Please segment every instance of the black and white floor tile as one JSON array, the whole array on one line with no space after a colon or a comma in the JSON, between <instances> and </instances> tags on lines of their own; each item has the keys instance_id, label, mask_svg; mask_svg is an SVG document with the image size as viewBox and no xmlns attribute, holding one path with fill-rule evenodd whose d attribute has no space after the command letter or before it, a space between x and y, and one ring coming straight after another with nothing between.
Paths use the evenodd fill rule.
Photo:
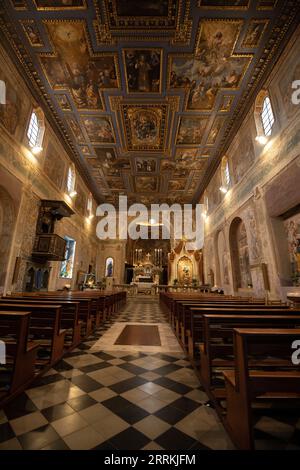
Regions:
<instances>
[{"instance_id":1,"label":"black and white floor tile","mask_svg":"<svg viewBox=\"0 0 300 470\"><path fill-rule=\"evenodd\" d=\"M23 449L46 449L50 450L77 449L136 450L140 449L155 450L163 449L172 450L230 449L234 448L214 410L207 405L208 397L204 392L192 367L182 351L172 352L142 352L138 347L131 351L110 349L95 351L93 347L115 322L149 323L164 324L166 319L156 299L139 298L129 300L125 308L61 361L42 378L36 381L30 389L0 410L0 450ZM259 447L274 448L274 441L281 448L299 448L300 421L275 421L271 414L257 420Z\"/></svg>"}]
</instances>

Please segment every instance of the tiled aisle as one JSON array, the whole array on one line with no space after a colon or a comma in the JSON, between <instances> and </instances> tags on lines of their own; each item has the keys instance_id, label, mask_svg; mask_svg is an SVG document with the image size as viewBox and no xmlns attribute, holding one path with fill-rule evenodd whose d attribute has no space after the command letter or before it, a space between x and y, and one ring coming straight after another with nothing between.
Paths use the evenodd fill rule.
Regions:
<instances>
[{"instance_id":1,"label":"tiled aisle","mask_svg":"<svg viewBox=\"0 0 300 470\"><path fill-rule=\"evenodd\" d=\"M161 311L157 300L144 297L129 300L123 311L70 354L29 390L0 411L0 449L122 449L126 450L147 449L220 449L233 448L213 409L205 406L207 399L192 368L182 352ZM120 346L119 351L114 347L109 348L113 343L115 335L109 336L113 326L124 322L158 324L163 346L169 346L172 352L153 348L152 352L141 351L142 347ZM106 350L101 349L101 338L106 334ZM120 330L118 326L117 336Z\"/></svg>"}]
</instances>

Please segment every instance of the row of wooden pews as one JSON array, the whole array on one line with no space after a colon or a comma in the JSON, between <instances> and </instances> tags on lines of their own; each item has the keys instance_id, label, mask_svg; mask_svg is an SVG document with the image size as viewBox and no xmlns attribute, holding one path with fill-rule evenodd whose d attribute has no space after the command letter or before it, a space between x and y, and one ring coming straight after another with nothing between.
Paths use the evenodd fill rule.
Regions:
<instances>
[{"instance_id":1,"label":"row of wooden pews","mask_svg":"<svg viewBox=\"0 0 300 470\"><path fill-rule=\"evenodd\" d=\"M16 396L21 392L37 377L44 373L88 336L103 322L107 320L126 303L126 291L94 291L67 291L28 293L17 293L0 298L0 340L6 349L6 364L0 364L0 406Z\"/></svg>"},{"instance_id":2,"label":"row of wooden pews","mask_svg":"<svg viewBox=\"0 0 300 470\"><path fill-rule=\"evenodd\" d=\"M292 363L292 343L296 340L300 341L300 310L278 302L266 305L263 299L241 298L216 294L211 294L161 293L160 300L162 306L168 314L170 323L178 339L188 354L198 373L202 384L236 446L241 449L254 449L253 424L253 410L279 400L289 405L297 402L300 398L300 366Z\"/></svg>"}]
</instances>

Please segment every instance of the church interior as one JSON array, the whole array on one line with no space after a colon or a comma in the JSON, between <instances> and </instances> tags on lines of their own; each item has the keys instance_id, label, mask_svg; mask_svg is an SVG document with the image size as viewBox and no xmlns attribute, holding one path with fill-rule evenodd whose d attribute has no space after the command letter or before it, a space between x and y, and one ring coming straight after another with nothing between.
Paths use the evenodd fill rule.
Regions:
<instances>
[{"instance_id":1,"label":"church interior","mask_svg":"<svg viewBox=\"0 0 300 470\"><path fill-rule=\"evenodd\" d=\"M0 451L26 450L181 451L193 453L207 450L300 450L300 8L299 0L5 0L0 3ZM201 224L201 244L192 244L184 232L181 236L175 210L191 208L187 218L199 236ZM132 211L141 204L148 210L157 204L172 208L168 224L162 215L135 218ZM118 201L127 199L126 223L145 237L121 236L126 222ZM101 237L100 229L110 208L114 208L115 236L110 235L107 222Z\"/></svg>"}]
</instances>

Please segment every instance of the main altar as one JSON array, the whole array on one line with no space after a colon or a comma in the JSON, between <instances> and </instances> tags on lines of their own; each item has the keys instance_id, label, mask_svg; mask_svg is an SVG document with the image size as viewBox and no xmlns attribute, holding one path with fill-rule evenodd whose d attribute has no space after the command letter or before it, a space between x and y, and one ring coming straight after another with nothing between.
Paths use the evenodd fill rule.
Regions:
<instances>
[{"instance_id":1,"label":"main altar","mask_svg":"<svg viewBox=\"0 0 300 470\"><path fill-rule=\"evenodd\" d=\"M145 261L138 260L137 259L138 263L134 265L133 272L133 279L132 283L136 285L138 293L150 294L155 292L155 286L160 284L160 276L162 272L162 267L158 264L154 264L151 260L151 256L149 252L145 257ZM160 261L158 259L154 259L154 262Z\"/></svg>"}]
</instances>

